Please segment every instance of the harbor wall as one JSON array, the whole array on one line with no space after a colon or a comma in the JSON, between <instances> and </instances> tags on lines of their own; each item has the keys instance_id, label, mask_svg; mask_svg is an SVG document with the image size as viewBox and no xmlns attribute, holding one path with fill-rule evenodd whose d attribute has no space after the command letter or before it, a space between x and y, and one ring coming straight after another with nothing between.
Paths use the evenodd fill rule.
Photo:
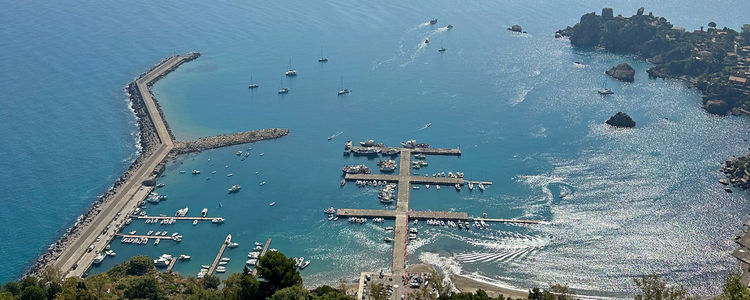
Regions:
<instances>
[{"instance_id":1,"label":"harbor wall","mask_svg":"<svg viewBox=\"0 0 750 300\"><path fill-rule=\"evenodd\" d=\"M288 134L290 130L281 128L272 128L268 129L264 129L240 132L231 134L225 134L207 137L202 137L192 141L179 141L175 142L174 147L172 151L176 154L182 154L194 152L198 152L211 149L234 145L255 142L263 140L279 138Z\"/></svg>"},{"instance_id":2,"label":"harbor wall","mask_svg":"<svg viewBox=\"0 0 750 300\"><path fill-rule=\"evenodd\" d=\"M121 187L131 179L138 169L144 165L144 161L159 147L162 141L159 137L154 123L150 116L145 102L137 86L136 81L143 78L166 62L178 56L182 57L180 62L162 72L147 83L149 86L173 71L180 65L186 62L194 60L201 56L199 52L192 52L186 55L177 55L165 58L124 87L130 101L130 105L135 115L139 132L139 152L136 158L119 178L115 180L110 188L95 199L87 211L80 215L72 225L66 229L60 238L49 246L33 263L26 271L24 275L34 275L47 266L56 261L71 244L75 240L81 236L82 229L89 225L102 210L102 205L106 203L122 190ZM157 103L159 114L163 114ZM168 129L168 125L164 122Z\"/></svg>"}]
</instances>

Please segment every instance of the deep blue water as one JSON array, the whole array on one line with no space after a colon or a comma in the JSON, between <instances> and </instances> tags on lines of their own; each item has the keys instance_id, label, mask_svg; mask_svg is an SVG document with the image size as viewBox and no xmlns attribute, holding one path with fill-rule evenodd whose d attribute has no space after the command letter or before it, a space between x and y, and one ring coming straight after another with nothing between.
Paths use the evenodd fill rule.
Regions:
<instances>
[{"instance_id":1,"label":"deep blue water","mask_svg":"<svg viewBox=\"0 0 750 300\"><path fill-rule=\"evenodd\" d=\"M701 97L680 82L647 79L647 64L634 58L578 49L551 38L553 31L575 23L583 13L611 6L624 15L632 15L643 2L577 1L562 3L504 1L463 3L433 1L420 3L296 2L78 2L4 1L0 16L5 22L0 34L0 85L2 89L0 165L0 239L0 282L16 278L135 158L135 124L121 87L165 56L196 49L204 54L158 83L154 90L177 137L185 138L266 127L285 127L293 131L287 138L254 144L251 157L242 162L233 153L245 145L185 156L170 165L163 181L170 200L146 209L153 214L169 214L188 205L194 215L204 207L228 220L223 226L180 224L160 228L136 222L126 230L168 230L186 235L181 245L112 246L119 254L91 271L96 273L135 254L188 253L194 260L175 266L182 274L193 275L213 257L225 235L230 232L242 246L229 252L229 272L240 270L251 242L274 238L273 246L290 255L314 259L303 275L307 284L334 283L364 270L389 268L390 247L382 243L382 226L326 222L320 210L326 207L380 208L372 190L338 186L341 165L354 162L375 166L373 160L341 157L344 140L374 138L391 145L410 137L443 147L462 146L463 157L430 157L427 172L462 170L470 177L495 181L485 193L428 189L412 191L412 209L450 209L507 218L533 218L552 222L542 226L493 225L491 230L469 233L421 226L420 240L410 244L409 262L433 262L443 270L520 288L563 282L584 293L624 297L634 288L631 276L656 272L701 294L715 293L725 274L737 267L729 252L749 208L744 193L725 194L717 184L719 163L732 155L746 153L746 118L709 116L697 107ZM647 10L666 17L676 25L694 29L710 21L738 29L750 9L733 1L684 1L672 3L648 3ZM604 69L626 60L639 71L634 84L623 84L605 79ZM616 111L627 111L639 125L632 131L618 131L601 124ZM282 97L275 93L290 57L300 76L284 83L292 92ZM605 84L617 92L613 97L601 98L593 90ZM341 77L353 93L342 98L335 95ZM523 25L528 35L511 34L503 29L515 23ZM245 88L251 72L262 87L252 93ZM244 186L240 194L226 195L226 189L234 183ZM340 131L345 132L330 143L324 137ZM199 177L177 172L201 169ZM436 26L423 24L432 17L440 18ZM321 50L331 61L317 63ZM585 62L586 68L574 67L573 61ZM425 130L417 130L429 121L434 125ZM437 53L441 43L449 51Z\"/></svg>"}]
</instances>

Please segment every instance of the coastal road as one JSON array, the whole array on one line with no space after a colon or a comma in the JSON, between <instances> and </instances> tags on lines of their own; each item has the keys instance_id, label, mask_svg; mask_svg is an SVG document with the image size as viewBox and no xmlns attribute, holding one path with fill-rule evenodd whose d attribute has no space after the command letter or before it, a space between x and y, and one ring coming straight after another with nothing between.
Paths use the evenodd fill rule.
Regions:
<instances>
[{"instance_id":1,"label":"coastal road","mask_svg":"<svg viewBox=\"0 0 750 300\"><path fill-rule=\"evenodd\" d=\"M134 209L138 202L151 192L151 188L143 187L142 182L149 177L158 164L164 160L173 147L173 143L166 124L162 118L155 101L148 90L148 84L160 76L168 72L183 62L189 56L175 56L163 62L136 81L136 85L161 142L156 149L132 174L111 198L101 205L101 210L85 228L80 232L79 236L66 247L53 265L58 268L68 277L73 276L81 276L88 268L96 255L95 251L88 252L88 247L94 244L96 251L102 251L117 231L114 219L120 213L119 222L128 217L128 213ZM74 270L70 270L75 263L79 266Z\"/></svg>"}]
</instances>

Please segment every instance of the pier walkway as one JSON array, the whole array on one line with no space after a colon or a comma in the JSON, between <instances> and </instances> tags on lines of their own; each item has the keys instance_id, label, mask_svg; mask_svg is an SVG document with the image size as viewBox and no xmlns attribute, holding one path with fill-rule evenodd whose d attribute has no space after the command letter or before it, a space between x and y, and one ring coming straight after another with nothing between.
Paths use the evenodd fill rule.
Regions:
<instances>
[{"instance_id":1,"label":"pier walkway","mask_svg":"<svg viewBox=\"0 0 750 300\"><path fill-rule=\"evenodd\" d=\"M258 263L256 263L256 267L254 269L253 267L252 275L255 276L257 275L257 264L261 263L260 262L260 258L267 253L268 250L270 246L272 239L270 238L268 238L258 258Z\"/></svg>"},{"instance_id":2,"label":"pier walkway","mask_svg":"<svg viewBox=\"0 0 750 300\"><path fill-rule=\"evenodd\" d=\"M114 235L117 236L124 238L144 238L149 240L153 239L166 240L175 240L175 237L169 236L165 236L145 235L137 235L119 234Z\"/></svg>"},{"instance_id":3,"label":"pier walkway","mask_svg":"<svg viewBox=\"0 0 750 300\"><path fill-rule=\"evenodd\" d=\"M182 217L156 216L135 216L132 218L142 219L146 219L146 220L150 219L163 220L175 219L176 220L185 220L192 221L196 220L201 221L211 221L223 219L220 217L190 217L186 216Z\"/></svg>"},{"instance_id":4,"label":"pier walkway","mask_svg":"<svg viewBox=\"0 0 750 300\"><path fill-rule=\"evenodd\" d=\"M166 158L173 146L173 142L166 125L147 86L157 79L165 75L184 62L194 58L190 55L176 55L164 61L144 75L136 80L137 89L147 108L149 117L152 120L161 143L155 149L132 174L128 179L116 192L112 198L101 204L100 211L80 233L80 236L70 243L53 263L66 277L75 276L81 276L91 265L96 254L94 251L88 252L88 247L93 244L96 249L104 249L114 236L118 226L106 227L112 224L118 213L126 215L135 208L138 202L146 198L151 189L140 184L149 177L154 169ZM105 238L95 241L104 233ZM75 270L71 269L74 264L79 265Z\"/></svg>"},{"instance_id":5,"label":"pier walkway","mask_svg":"<svg viewBox=\"0 0 750 300\"><path fill-rule=\"evenodd\" d=\"M391 276L399 278L406 273L406 260L409 230L409 219L430 219L467 221L472 220L490 222L537 224L542 222L535 220L523 220L480 218L469 217L467 212L439 211L409 211L411 184L456 185L460 186L469 183L476 184L491 185L492 181L474 181L456 177L440 177L416 176L411 174L412 154L443 155L461 155L461 149L423 148L398 148L382 146L372 148L387 149L394 149L400 152L400 162L398 174L394 175L378 174L345 174L344 179L348 181L384 181L398 184L396 210L370 209L352 209L342 208L337 210L336 214L339 218L354 217L382 218L395 219ZM354 151L367 149L365 147L350 147L349 149ZM361 273L361 282L366 273ZM361 285L358 293L362 293L363 288Z\"/></svg>"},{"instance_id":6,"label":"pier walkway","mask_svg":"<svg viewBox=\"0 0 750 300\"><path fill-rule=\"evenodd\" d=\"M179 258L173 257L168 267L167 268L166 272L171 273L172 270L178 259Z\"/></svg>"},{"instance_id":7,"label":"pier walkway","mask_svg":"<svg viewBox=\"0 0 750 300\"><path fill-rule=\"evenodd\" d=\"M349 149L356 151L365 150L369 148L373 148L382 150L391 149L398 150L402 156L405 151L408 151L414 154L437 155L450 155L459 156L462 154L460 148L451 149L447 148L419 148L421 147L414 148L392 147L382 146L364 147L358 146L354 146Z\"/></svg>"},{"instance_id":8,"label":"pier walkway","mask_svg":"<svg viewBox=\"0 0 750 300\"><path fill-rule=\"evenodd\" d=\"M229 235L222 244L217 255L214 260L209 269L207 275L212 275L215 270L221 258L229 243L231 243L231 235Z\"/></svg>"}]
</instances>

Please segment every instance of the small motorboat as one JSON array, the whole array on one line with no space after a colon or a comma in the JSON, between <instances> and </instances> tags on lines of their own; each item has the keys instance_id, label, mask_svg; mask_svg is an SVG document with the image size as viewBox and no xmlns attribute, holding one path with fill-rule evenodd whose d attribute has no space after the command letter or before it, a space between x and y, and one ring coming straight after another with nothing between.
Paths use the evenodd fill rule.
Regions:
<instances>
[{"instance_id":1,"label":"small motorboat","mask_svg":"<svg viewBox=\"0 0 750 300\"><path fill-rule=\"evenodd\" d=\"M438 22L437 18L434 18L432 19L428 22L432 25L436 24Z\"/></svg>"},{"instance_id":2,"label":"small motorboat","mask_svg":"<svg viewBox=\"0 0 750 300\"><path fill-rule=\"evenodd\" d=\"M615 93L610 89L608 88L602 88L597 91L597 92L602 95L610 95Z\"/></svg>"},{"instance_id":3,"label":"small motorboat","mask_svg":"<svg viewBox=\"0 0 750 300\"><path fill-rule=\"evenodd\" d=\"M277 203L275 202L271 202L270 204L269 202L269 206L273 206Z\"/></svg>"},{"instance_id":4,"label":"small motorboat","mask_svg":"<svg viewBox=\"0 0 750 300\"><path fill-rule=\"evenodd\" d=\"M425 39L424 43L426 44L430 43L430 41L428 37L427 39Z\"/></svg>"}]
</instances>

